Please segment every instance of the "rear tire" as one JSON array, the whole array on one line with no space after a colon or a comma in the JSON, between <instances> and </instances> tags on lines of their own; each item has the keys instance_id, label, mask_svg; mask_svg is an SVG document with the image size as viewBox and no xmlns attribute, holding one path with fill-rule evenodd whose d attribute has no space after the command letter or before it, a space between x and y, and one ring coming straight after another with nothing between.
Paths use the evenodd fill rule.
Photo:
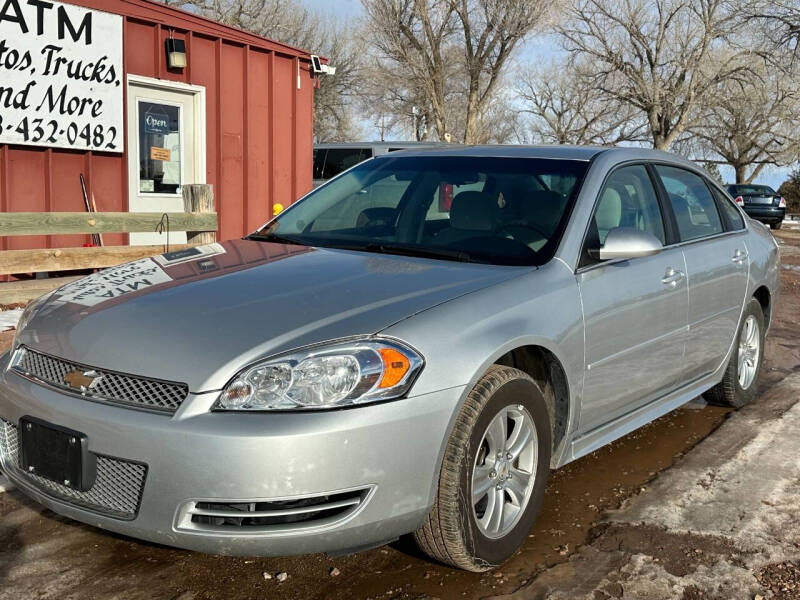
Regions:
<instances>
[{"instance_id":1,"label":"rear tire","mask_svg":"<svg viewBox=\"0 0 800 600\"><path fill-rule=\"evenodd\" d=\"M777 230L781 229L782 223L782 221L778 221L780 222L772 223L770 224L770 228L774 230Z\"/></svg>"},{"instance_id":2,"label":"rear tire","mask_svg":"<svg viewBox=\"0 0 800 600\"><path fill-rule=\"evenodd\" d=\"M489 570L510 558L524 542L540 509L549 472L551 449L551 425L543 394L532 378L520 370L494 364L472 389L458 415L445 451L434 505L424 524L413 534L420 549L434 559L461 569L477 572Z\"/></svg>"},{"instance_id":3,"label":"rear tire","mask_svg":"<svg viewBox=\"0 0 800 600\"><path fill-rule=\"evenodd\" d=\"M709 403L713 404L739 408L751 402L757 394L757 382L763 360L763 354L765 335L765 329L763 312L760 303L755 299L751 299L745 309L736 335L734 349L721 382L706 392L704 396ZM753 323L757 328L756 332L752 332ZM752 344L756 344L754 352Z\"/></svg>"}]
</instances>

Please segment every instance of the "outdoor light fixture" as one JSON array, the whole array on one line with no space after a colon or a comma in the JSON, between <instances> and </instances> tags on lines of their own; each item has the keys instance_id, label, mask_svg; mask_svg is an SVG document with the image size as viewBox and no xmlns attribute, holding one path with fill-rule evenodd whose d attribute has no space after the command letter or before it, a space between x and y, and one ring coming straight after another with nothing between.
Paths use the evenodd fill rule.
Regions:
<instances>
[{"instance_id":1,"label":"outdoor light fixture","mask_svg":"<svg viewBox=\"0 0 800 600\"><path fill-rule=\"evenodd\" d=\"M181 39L176 39L171 37L166 40L166 51L168 66L171 68L176 68L181 69L187 67L187 58L186 54L185 41Z\"/></svg>"},{"instance_id":2,"label":"outdoor light fixture","mask_svg":"<svg viewBox=\"0 0 800 600\"><path fill-rule=\"evenodd\" d=\"M317 55L311 55L311 64L313 73L317 75L321 74L334 75L336 71L336 67L333 67L322 63L320 57Z\"/></svg>"}]
</instances>

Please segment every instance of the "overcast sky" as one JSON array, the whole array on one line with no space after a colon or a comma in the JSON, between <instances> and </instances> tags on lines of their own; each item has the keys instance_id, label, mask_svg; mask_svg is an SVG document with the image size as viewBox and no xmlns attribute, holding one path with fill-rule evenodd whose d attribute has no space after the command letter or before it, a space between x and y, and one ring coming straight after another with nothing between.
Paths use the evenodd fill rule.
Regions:
<instances>
[{"instance_id":1,"label":"overcast sky","mask_svg":"<svg viewBox=\"0 0 800 600\"><path fill-rule=\"evenodd\" d=\"M549 60L560 51L552 36L534 36L521 49L516 59L518 63L534 63L538 60ZM319 10L347 18L357 17L364 13L360 0L302 0L306 6L315 10ZM776 189L788 178L789 168L766 167L758 177L757 182L769 185ZM725 183L734 181L733 168L721 165L720 170ZM364 127L368 138L378 139L378 130L371 130L369 123L365 122Z\"/></svg>"}]
</instances>

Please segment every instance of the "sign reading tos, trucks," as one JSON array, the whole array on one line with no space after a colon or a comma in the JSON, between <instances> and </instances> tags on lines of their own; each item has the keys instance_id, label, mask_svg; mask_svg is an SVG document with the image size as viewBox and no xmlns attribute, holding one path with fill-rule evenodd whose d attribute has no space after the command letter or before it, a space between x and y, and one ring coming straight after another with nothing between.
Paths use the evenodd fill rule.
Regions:
<instances>
[{"instance_id":1,"label":"sign reading tos, trucks,","mask_svg":"<svg viewBox=\"0 0 800 600\"><path fill-rule=\"evenodd\" d=\"M47 0L2 0L0 4L0 143L72 148L108 152L123 152L123 117L122 24L121 16Z\"/></svg>"}]
</instances>

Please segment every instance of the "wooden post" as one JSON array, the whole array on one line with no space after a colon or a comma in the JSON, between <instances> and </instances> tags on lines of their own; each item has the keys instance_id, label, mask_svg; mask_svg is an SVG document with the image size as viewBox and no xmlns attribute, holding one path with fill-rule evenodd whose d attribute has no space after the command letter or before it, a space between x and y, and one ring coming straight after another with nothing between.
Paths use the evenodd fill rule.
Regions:
<instances>
[{"instance_id":1,"label":"wooden post","mask_svg":"<svg viewBox=\"0 0 800 600\"><path fill-rule=\"evenodd\" d=\"M201 213L214 212L214 201L213 186L209 184L187 184L182 187L182 192L185 212L196 212ZM205 244L214 242L216 239L216 231L207 232L187 231L187 243L192 244Z\"/></svg>"}]
</instances>

